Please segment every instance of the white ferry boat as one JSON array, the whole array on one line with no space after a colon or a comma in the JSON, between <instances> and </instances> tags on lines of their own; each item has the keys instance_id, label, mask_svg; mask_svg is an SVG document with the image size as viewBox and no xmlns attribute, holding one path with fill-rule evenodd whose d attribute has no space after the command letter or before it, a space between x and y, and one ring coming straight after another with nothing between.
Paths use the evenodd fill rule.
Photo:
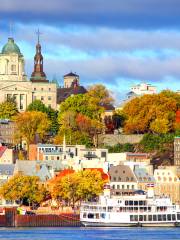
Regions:
<instances>
[{"instance_id":1,"label":"white ferry boat","mask_svg":"<svg viewBox=\"0 0 180 240\"><path fill-rule=\"evenodd\" d=\"M140 226L166 226L170 227L175 226L180 226L180 206L172 204L171 198L164 196L158 197L154 196L154 192L152 188L149 189L147 193L140 191L136 191L130 196L126 196L110 197L110 186L105 187L104 195L99 197L99 200L96 202L86 202L81 205L80 213L80 217L81 223L85 226L103 226L111 227Z\"/></svg>"}]
</instances>

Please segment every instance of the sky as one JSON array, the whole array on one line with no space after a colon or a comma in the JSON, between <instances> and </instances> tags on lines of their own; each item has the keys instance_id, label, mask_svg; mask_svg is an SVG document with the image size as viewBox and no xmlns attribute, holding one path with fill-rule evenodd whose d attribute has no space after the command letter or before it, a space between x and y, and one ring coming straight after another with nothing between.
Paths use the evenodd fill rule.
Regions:
<instances>
[{"instance_id":1,"label":"sky","mask_svg":"<svg viewBox=\"0 0 180 240\"><path fill-rule=\"evenodd\" d=\"M125 98L127 93L132 85L144 82L157 86L158 90L166 89L170 89L175 91L180 89L180 8L180 0L48 0L31 0L27 1L23 0L0 0L0 48L7 42L7 38L13 36L21 51L24 56L26 65L26 72L29 77L33 69L33 61L37 39L37 31L39 28L41 33L40 38L44 60L44 70L49 80L56 78L61 86L63 83L63 75L72 71L80 75L80 79L81 85L88 86L99 83L106 85L112 92L113 96L119 101Z\"/></svg>"}]
</instances>

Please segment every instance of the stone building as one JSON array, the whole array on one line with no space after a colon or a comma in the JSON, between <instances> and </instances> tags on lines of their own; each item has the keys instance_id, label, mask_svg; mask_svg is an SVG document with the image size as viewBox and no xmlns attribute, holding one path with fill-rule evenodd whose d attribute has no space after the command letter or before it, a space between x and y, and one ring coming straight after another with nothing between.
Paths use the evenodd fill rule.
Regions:
<instances>
[{"instance_id":1,"label":"stone building","mask_svg":"<svg viewBox=\"0 0 180 240\"><path fill-rule=\"evenodd\" d=\"M154 177L156 182L155 191L157 195L163 195L170 196L173 202L176 203L180 204L180 167L178 166L162 166L164 167L160 167L154 171Z\"/></svg>"},{"instance_id":2,"label":"stone building","mask_svg":"<svg viewBox=\"0 0 180 240\"><path fill-rule=\"evenodd\" d=\"M4 119L6 120L1 119L0 122L0 143L6 145L14 145L15 141L14 137L15 129L15 123L12 121L8 120Z\"/></svg>"},{"instance_id":3,"label":"stone building","mask_svg":"<svg viewBox=\"0 0 180 240\"><path fill-rule=\"evenodd\" d=\"M180 137L175 137L174 142L174 165L179 166L180 166Z\"/></svg>"},{"instance_id":4,"label":"stone building","mask_svg":"<svg viewBox=\"0 0 180 240\"><path fill-rule=\"evenodd\" d=\"M25 73L25 63L24 58L19 48L15 42L13 38L9 38L7 42L2 49L0 56L0 103L10 98L14 98L16 100L18 109L20 112L25 111L27 107L33 100L38 99L42 101L45 105L50 106L56 110L57 92L57 87L55 83L51 83L46 79L46 75L43 71L43 57L41 53L41 46L38 40L36 47L36 53L34 59L34 69L30 81L27 77Z\"/></svg>"}]
</instances>

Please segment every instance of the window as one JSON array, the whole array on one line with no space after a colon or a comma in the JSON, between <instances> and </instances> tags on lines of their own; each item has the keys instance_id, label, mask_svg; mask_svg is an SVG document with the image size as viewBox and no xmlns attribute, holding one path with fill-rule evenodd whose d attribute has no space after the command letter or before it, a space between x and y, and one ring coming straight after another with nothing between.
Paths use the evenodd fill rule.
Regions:
<instances>
[{"instance_id":1,"label":"window","mask_svg":"<svg viewBox=\"0 0 180 240\"><path fill-rule=\"evenodd\" d=\"M45 89L41 88L41 92L42 91Z\"/></svg>"},{"instance_id":2,"label":"window","mask_svg":"<svg viewBox=\"0 0 180 240\"><path fill-rule=\"evenodd\" d=\"M42 97L41 95L41 101L45 100L44 99L43 95Z\"/></svg>"},{"instance_id":3,"label":"window","mask_svg":"<svg viewBox=\"0 0 180 240\"><path fill-rule=\"evenodd\" d=\"M51 96L48 96L48 100L52 100Z\"/></svg>"},{"instance_id":4,"label":"window","mask_svg":"<svg viewBox=\"0 0 180 240\"><path fill-rule=\"evenodd\" d=\"M36 88L34 88L34 91L36 91Z\"/></svg>"},{"instance_id":5,"label":"window","mask_svg":"<svg viewBox=\"0 0 180 240\"><path fill-rule=\"evenodd\" d=\"M14 72L16 71L16 65L11 65L11 71Z\"/></svg>"},{"instance_id":6,"label":"window","mask_svg":"<svg viewBox=\"0 0 180 240\"><path fill-rule=\"evenodd\" d=\"M49 91L51 91L51 88L49 88Z\"/></svg>"}]
</instances>

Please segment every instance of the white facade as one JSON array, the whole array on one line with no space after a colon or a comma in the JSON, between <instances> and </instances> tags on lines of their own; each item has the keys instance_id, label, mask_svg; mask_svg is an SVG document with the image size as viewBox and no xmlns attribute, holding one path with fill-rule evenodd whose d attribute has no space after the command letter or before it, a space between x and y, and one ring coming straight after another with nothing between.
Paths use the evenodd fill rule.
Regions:
<instances>
[{"instance_id":1,"label":"white facade","mask_svg":"<svg viewBox=\"0 0 180 240\"><path fill-rule=\"evenodd\" d=\"M152 94L153 94L157 93L157 89L156 87L151 85L152 84L142 83L141 84L135 85L131 87L131 91L137 95Z\"/></svg>"},{"instance_id":2,"label":"white facade","mask_svg":"<svg viewBox=\"0 0 180 240\"><path fill-rule=\"evenodd\" d=\"M56 102L57 96L57 87L55 83L51 83L47 82L43 83L34 83L28 80L27 76L25 74L25 64L23 56L20 52L20 50L12 38L8 38L8 43L4 46L0 55L0 103L10 98L14 98L16 100L18 109L20 111L25 111L27 107L33 100L38 99L42 101L46 106L50 106L55 109L57 108Z\"/></svg>"}]
</instances>

